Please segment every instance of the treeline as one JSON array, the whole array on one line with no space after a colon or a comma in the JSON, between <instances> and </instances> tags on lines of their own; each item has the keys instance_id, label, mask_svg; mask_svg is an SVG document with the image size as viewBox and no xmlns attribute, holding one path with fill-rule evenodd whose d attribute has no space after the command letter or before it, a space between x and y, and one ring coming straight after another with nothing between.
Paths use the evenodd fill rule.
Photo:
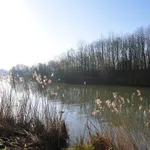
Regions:
<instances>
[{"instance_id":1,"label":"treeline","mask_svg":"<svg viewBox=\"0 0 150 150\"><path fill-rule=\"evenodd\" d=\"M29 73L36 71L42 75L46 75L50 78L52 73L54 74L53 79L54 81L58 81L57 80L69 83L82 83L85 81L90 84L115 84L138 85L150 85L149 81L150 69L150 26L146 28L141 27L134 32L135 33L118 36L111 34L106 38L102 38L98 40L88 44L81 42L78 44L77 49L71 49L59 57L59 59L50 61L46 64L41 63L36 66L33 66L27 69ZM15 73L18 70L17 67L14 67L10 70Z\"/></svg>"}]
</instances>

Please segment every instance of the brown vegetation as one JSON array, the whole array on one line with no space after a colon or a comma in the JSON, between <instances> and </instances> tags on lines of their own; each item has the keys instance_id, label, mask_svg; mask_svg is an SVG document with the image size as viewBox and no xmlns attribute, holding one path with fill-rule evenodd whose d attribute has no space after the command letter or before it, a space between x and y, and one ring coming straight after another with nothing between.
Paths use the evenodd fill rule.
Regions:
<instances>
[{"instance_id":1,"label":"brown vegetation","mask_svg":"<svg viewBox=\"0 0 150 150\"><path fill-rule=\"evenodd\" d=\"M31 149L50 150L50 149L54 150L58 150L62 148L67 146L68 133L68 129L64 120L58 115L57 115L56 111L53 106L45 105L47 107L43 107L42 110L43 113L40 113L37 108L38 102L35 104L32 103L28 97L27 94L23 94L19 101L13 92L12 88L9 94L4 88L0 93L1 94L0 99L0 147L5 148L9 148L18 150L21 149L26 148L26 150Z\"/></svg>"}]
</instances>

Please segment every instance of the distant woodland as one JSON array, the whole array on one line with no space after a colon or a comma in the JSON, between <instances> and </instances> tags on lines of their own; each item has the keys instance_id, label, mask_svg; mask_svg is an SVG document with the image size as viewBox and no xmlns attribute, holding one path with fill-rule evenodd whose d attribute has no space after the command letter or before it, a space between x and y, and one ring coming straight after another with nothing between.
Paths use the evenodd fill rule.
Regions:
<instances>
[{"instance_id":1,"label":"distant woodland","mask_svg":"<svg viewBox=\"0 0 150 150\"><path fill-rule=\"evenodd\" d=\"M92 43L85 44L85 42L79 42L76 49L72 48L61 55L59 57L57 60L50 60L47 64L40 63L35 66L28 67L24 65L19 65L12 67L11 71L17 80L17 74L25 78L25 80L32 80L32 73L35 72L42 75L42 76L46 75L47 77L51 78L53 82L62 82L74 84L83 84L84 80L89 84L99 84L120 85L143 86L150 86L150 25L146 28L140 27L134 32L129 34L123 35L116 35L112 33L106 38L102 38L92 42Z\"/></svg>"}]
</instances>

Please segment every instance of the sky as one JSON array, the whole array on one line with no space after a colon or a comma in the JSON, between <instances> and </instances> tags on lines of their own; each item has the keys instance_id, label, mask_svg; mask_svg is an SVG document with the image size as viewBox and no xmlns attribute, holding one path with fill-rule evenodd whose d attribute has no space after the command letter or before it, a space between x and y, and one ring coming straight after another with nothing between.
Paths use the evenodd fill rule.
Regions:
<instances>
[{"instance_id":1,"label":"sky","mask_svg":"<svg viewBox=\"0 0 150 150\"><path fill-rule=\"evenodd\" d=\"M78 42L82 40L88 43L94 41L98 39L102 36L107 36L111 32L118 34L130 33L136 30L137 28L142 26L147 27L150 23L150 16L149 18L150 10L150 0L0 0L0 68L9 69L14 66L18 64L24 64L30 66L39 63L44 63L52 59L54 59L61 54L71 48L76 49Z\"/></svg>"}]
</instances>

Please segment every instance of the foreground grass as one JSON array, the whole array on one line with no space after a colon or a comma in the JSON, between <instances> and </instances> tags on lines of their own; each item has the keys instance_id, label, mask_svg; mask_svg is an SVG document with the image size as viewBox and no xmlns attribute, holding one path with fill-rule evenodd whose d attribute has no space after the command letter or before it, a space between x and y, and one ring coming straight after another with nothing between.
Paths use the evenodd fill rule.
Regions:
<instances>
[{"instance_id":1,"label":"foreground grass","mask_svg":"<svg viewBox=\"0 0 150 150\"><path fill-rule=\"evenodd\" d=\"M20 150L24 149L25 150L33 149L48 150L58 150L67 146L68 134L68 130L67 126L65 122L62 118L56 111L54 107L50 106L45 102L46 103L42 106L42 112L39 112L38 107L38 102L32 103L29 98L29 92L28 94L24 91L25 93L18 99L20 100L16 100L17 98L13 92L15 91L11 89L8 93L7 90L4 89L0 91L0 145L0 149L13 149Z\"/></svg>"},{"instance_id":2,"label":"foreground grass","mask_svg":"<svg viewBox=\"0 0 150 150\"><path fill-rule=\"evenodd\" d=\"M15 100L13 92L14 90L11 89L9 95L6 91L1 91L0 112L0 148L3 149L33 149L54 150L61 149L67 147L68 131L65 123L62 119L62 114L58 114L54 107L50 107L46 101L39 104L38 103L39 99L33 103L30 99L29 87L20 93L24 93L19 100ZM140 91L138 91L137 99L133 99L130 101L119 95L119 96L115 93L113 93L115 99L103 101L100 99L96 99L96 106L97 110L92 113L95 117L97 114L101 114L100 120L102 116L108 124L105 127L105 129L102 129L103 133L97 130L98 131L92 134L88 125L86 126L89 131L90 138L88 142L84 139L87 137L82 137L79 141L74 143L71 149L76 150L124 150L149 149L148 141L149 133L148 135L149 120L148 116L149 112L147 106L147 101L141 97ZM140 131L146 131L147 135L146 136ZM40 85L42 92L44 88L47 92L47 90ZM38 105L42 105L40 109L39 109ZM99 124L103 124L101 121ZM92 124L92 122L88 121ZM127 110L130 109L130 111Z\"/></svg>"},{"instance_id":3,"label":"foreground grass","mask_svg":"<svg viewBox=\"0 0 150 150\"><path fill-rule=\"evenodd\" d=\"M149 150L150 148L150 143L149 139L150 135L150 112L148 104L148 100L144 98L141 96L141 92L137 89L137 96L134 92L132 96L136 96L137 97L132 97L132 99L126 99L123 97L117 95L117 93L113 93L114 97L112 100L106 100L97 99L96 102L96 110L92 113L96 118L99 122L100 128L102 129L98 129L88 118L88 122L92 125L93 125L96 130L95 134L91 131L88 125L87 126L87 127L89 131L90 139L88 142L84 141L85 136L75 143L73 145L71 149L68 150ZM106 121L102 122L101 123L101 119Z\"/></svg>"},{"instance_id":4,"label":"foreground grass","mask_svg":"<svg viewBox=\"0 0 150 150\"><path fill-rule=\"evenodd\" d=\"M80 141L79 141L75 143L74 143L72 148L66 150L118 150L115 146L115 145L112 140L111 142L110 139L104 136L96 135L92 135L90 139L87 143L84 143L84 138L81 138Z\"/></svg>"}]
</instances>

